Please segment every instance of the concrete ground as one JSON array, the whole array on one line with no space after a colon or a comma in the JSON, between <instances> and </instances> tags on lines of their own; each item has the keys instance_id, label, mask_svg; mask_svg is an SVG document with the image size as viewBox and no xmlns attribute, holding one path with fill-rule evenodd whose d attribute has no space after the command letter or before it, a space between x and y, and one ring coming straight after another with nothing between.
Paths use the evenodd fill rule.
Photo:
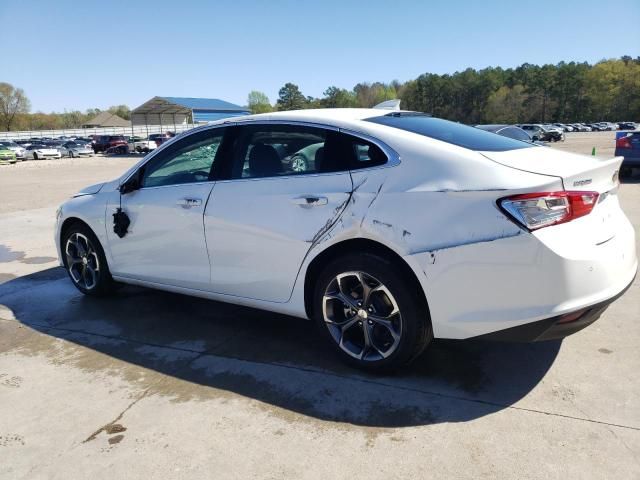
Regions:
<instances>
[{"instance_id":1,"label":"concrete ground","mask_svg":"<svg viewBox=\"0 0 640 480\"><path fill-rule=\"evenodd\" d=\"M307 322L245 308L127 286L110 299L91 299L79 294L56 264L52 233L55 206L84 185L115 177L136 160L101 158L26 163L0 168L0 479L137 478L423 478L640 478L640 350L640 280L593 325L566 340L534 344L509 344L439 341L409 369L395 376L370 376L347 368L335 359ZM574 134L556 148L611 155L612 132L597 134ZM621 202L640 236L640 177L621 186Z\"/></svg>"}]
</instances>

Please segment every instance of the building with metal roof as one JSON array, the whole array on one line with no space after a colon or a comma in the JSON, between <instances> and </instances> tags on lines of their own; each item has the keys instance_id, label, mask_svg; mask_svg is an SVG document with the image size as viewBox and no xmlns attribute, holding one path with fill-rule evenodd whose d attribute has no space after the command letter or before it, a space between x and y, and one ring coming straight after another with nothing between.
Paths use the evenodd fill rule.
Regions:
<instances>
[{"instance_id":1,"label":"building with metal roof","mask_svg":"<svg viewBox=\"0 0 640 480\"><path fill-rule=\"evenodd\" d=\"M132 125L177 125L189 123L204 123L225 118L249 114L251 112L246 108L218 99L179 97L162 97L156 96L134 109L131 113Z\"/></svg>"}]
</instances>

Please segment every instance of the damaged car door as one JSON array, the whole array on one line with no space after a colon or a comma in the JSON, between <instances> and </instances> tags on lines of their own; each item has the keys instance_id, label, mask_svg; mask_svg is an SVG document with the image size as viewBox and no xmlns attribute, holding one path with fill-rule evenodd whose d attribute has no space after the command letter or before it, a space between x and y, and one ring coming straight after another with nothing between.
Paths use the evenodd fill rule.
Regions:
<instances>
[{"instance_id":1,"label":"damaged car door","mask_svg":"<svg viewBox=\"0 0 640 480\"><path fill-rule=\"evenodd\" d=\"M155 283L198 289L208 290L210 278L210 264L204 236L203 215L213 185L212 174L213 165L220 153L225 128L213 128L199 131L178 139L159 151L122 185L120 198L113 199L107 209L107 222L111 214L120 206L130 220L127 233L121 238L111 228L107 229L109 245L113 259L110 268L113 274Z\"/></svg>"},{"instance_id":2,"label":"damaged car door","mask_svg":"<svg viewBox=\"0 0 640 480\"><path fill-rule=\"evenodd\" d=\"M353 188L344 143L338 130L301 124L275 123L251 124L237 127L228 178L217 182L205 211L205 233L211 259L211 291L218 293L275 302L285 302L289 299L300 267L309 250L339 218L349 199Z\"/></svg>"}]
</instances>

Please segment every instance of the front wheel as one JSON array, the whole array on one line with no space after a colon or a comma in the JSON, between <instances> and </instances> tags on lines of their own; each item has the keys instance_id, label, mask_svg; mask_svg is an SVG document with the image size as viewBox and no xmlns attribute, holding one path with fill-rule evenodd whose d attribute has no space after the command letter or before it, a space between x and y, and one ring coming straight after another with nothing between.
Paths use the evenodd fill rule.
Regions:
<instances>
[{"instance_id":1,"label":"front wheel","mask_svg":"<svg viewBox=\"0 0 640 480\"><path fill-rule=\"evenodd\" d=\"M64 266L74 285L84 294L98 296L110 293L113 289L114 283L110 273L104 253L100 243L91 230L85 224L77 223L66 229L62 236L61 247Z\"/></svg>"},{"instance_id":2,"label":"front wheel","mask_svg":"<svg viewBox=\"0 0 640 480\"><path fill-rule=\"evenodd\" d=\"M356 367L371 370L393 369L408 364L422 352L433 338L431 325L427 306L419 291L417 283L395 264L384 258L373 254L350 254L336 259L327 265L318 278L314 294L313 312L315 321L326 337L345 361Z\"/></svg>"},{"instance_id":3,"label":"front wheel","mask_svg":"<svg viewBox=\"0 0 640 480\"><path fill-rule=\"evenodd\" d=\"M37 153L34 153L33 156L34 160L38 160L38 156Z\"/></svg>"}]
</instances>

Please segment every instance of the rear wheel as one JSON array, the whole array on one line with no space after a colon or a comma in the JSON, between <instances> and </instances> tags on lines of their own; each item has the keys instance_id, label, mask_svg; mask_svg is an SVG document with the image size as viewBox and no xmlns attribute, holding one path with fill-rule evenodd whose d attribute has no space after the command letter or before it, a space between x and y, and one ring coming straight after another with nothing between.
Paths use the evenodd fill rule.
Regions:
<instances>
[{"instance_id":1,"label":"rear wheel","mask_svg":"<svg viewBox=\"0 0 640 480\"><path fill-rule=\"evenodd\" d=\"M38 160L38 156L37 153L34 152L33 156L34 160Z\"/></svg>"},{"instance_id":2,"label":"rear wheel","mask_svg":"<svg viewBox=\"0 0 640 480\"><path fill-rule=\"evenodd\" d=\"M61 248L64 266L74 285L84 294L97 296L111 293L114 285L102 247L90 228L81 223L74 223L63 232L61 244Z\"/></svg>"},{"instance_id":3,"label":"rear wheel","mask_svg":"<svg viewBox=\"0 0 640 480\"><path fill-rule=\"evenodd\" d=\"M421 353L433 338L428 309L414 280L407 277L401 269L385 258L372 254L350 254L333 260L321 273L315 287L313 309L315 321L345 361L357 367L370 370L393 369L409 363Z\"/></svg>"}]
</instances>

